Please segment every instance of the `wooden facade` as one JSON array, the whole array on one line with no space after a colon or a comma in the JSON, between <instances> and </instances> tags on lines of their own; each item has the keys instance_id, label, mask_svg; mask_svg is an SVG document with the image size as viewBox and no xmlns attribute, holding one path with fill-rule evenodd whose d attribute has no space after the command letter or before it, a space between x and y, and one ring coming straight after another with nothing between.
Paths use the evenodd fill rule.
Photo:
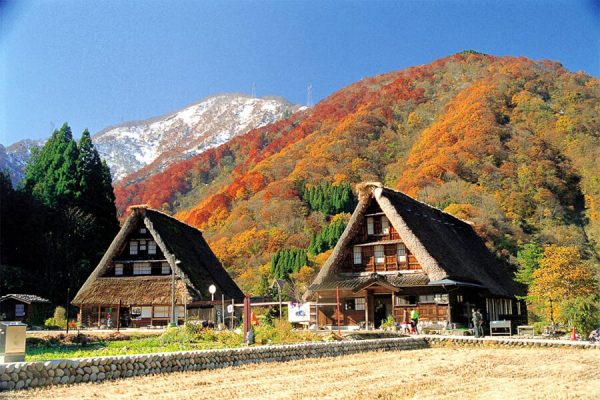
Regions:
<instances>
[{"instance_id":1,"label":"wooden facade","mask_svg":"<svg viewBox=\"0 0 600 400\"><path fill-rule=\"evenodd\" d=\"M200 231L158 211L142 207L135 207L98 266L74 298L73 304L80 307L79 318L83 326L108 328L127 327L159 326L168 324L173 318L172 304L175 303L175 320L183 321L189 313L205 315L199 310L213 307L209 286L215 285L214 298L241 301L243 294L221 265L204 240Z\"/></svg>"},{"instance_id":2,"label":"wooden facade","mask_svg":"<svg viewBox=\"0 0 600 400\"><path fill-rule=\"evenodd\" d=\"M506 267L498 263L469 225L447 214L378 184L370 184L359 189L360 201L345 231L305 297L317 304L316 322L321 326L337 325L336 291L340 292L340 325L359 327L377 327L391 315L398 324L409 321L411 311L417 309L422 325L444 325L469 326L472 310L479 307L487 320L506 319L521 323L526 320L525 304L514 297L518 290L507 273L501 271ZM492 272L486 268L496 268Z\"/></svg>"},{"instance_id":3,"label":"wooden facade","mask_svg":"<svg viewBox=\"0 0 600 400\"><path fill-rule=\"evenodd\" d=\"M52 306L49 300L40 297L35 295L25 294L8 294L0 297L0 313L6 321L20 321L32 325L43 325L45 319L52 316Z\"/></svg>"}]
</instances>

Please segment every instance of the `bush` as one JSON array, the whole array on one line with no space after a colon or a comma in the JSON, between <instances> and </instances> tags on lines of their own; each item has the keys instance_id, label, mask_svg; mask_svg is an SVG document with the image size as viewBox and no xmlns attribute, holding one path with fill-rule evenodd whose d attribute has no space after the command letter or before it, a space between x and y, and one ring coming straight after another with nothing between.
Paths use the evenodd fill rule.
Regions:
<instances>
[{"instance_id":1,"label":"bush","mask_svg":"<svg viewBox=\"0 0 600 400\"><path fill-rule=\"evenodd\" d=\"M387 328L394 328L396 325L396 323L392 315L388 315L386 319L383 321L382 322L380 327L384 329Z\"/></svg>"},{"instance_id":2,"label":"bush","mask_svg":"<svg viewBox=\"0 0 600 400\"><path fill-rule=\"evenodd\" d=\"M563 305L563 314L569 325L576 328L578 333L586 339L590 332L600 326L600 320L598 302L598 298L593 295L592 296L580 297L565 301Z\"/></svg>"},{"instance_id":3,"label":"bush","mask_svg":"<svg viewBox=\"0 0 600 400\"><path fill-rule=\"evenodd\" d=\"M59 306L55 307L54 316L45 320L44 326L49 329L66 329L67 324L66 315L66 311L64 307Z\"/></svg>"}]
</instances>

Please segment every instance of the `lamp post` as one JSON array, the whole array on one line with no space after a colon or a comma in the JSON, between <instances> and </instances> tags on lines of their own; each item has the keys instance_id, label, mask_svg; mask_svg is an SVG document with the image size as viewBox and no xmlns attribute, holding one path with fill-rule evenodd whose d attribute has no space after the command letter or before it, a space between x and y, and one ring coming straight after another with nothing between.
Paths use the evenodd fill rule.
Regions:
<instances>
[{"instance_id":1,"label":"lamp post","mask_svg":"<svg viewBox=\"0 0 600 400\"><path fill-rule=\"evenodd\" d=\"M173 326L177 326L177 320L175 316L176 291L175 288L175 269L171 267L171 275L172 279L171 286L171 321L170 325ZM180 260L176 260L174 265L178 266L181 262Z\"/></svg>"},{"instance_id":2,"label":"lamp post","mask_svg":"<svg viewBox=\"0 0 600 400\"><path fill-rule=\"evenodd\" d=\"M209 291L211 295L212 314L213 320L213 324L215 321L215 314L214 299L214 295L216 292L216 286L213 284L212 283L209 287Z\"/></svg>"}]
</instances>

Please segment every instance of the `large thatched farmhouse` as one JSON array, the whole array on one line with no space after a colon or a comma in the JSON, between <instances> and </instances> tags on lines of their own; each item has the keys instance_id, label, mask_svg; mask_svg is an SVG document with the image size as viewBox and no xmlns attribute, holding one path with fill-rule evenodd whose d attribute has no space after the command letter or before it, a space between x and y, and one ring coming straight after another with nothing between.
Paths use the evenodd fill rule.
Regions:
<instances>
[{"instance_id":1,"label":"large thatched farmhouse","mask_svg":"<svg viewBox=\"0 0 600 400\"><path fill-rule=\"evenodd\" d=\"M216 285L215 302L221 303L222 293L227 301L241 301L244 295L222 266L205 241L200 231L161 212L142 206L133 206L129 216L102 259L71 302L80 308L80 318L83 326L134 326L165 325L170 321L173 298L175 303L175 317L181 321L186 314L196 314L203 309L212 309L210 286Z\"/></svg>"},{"instance_id":2,"label":"large thatched farmhouse","mask_svg":"<svg viewBox=\"0 0 600 400\"><path fill-rule=\"evenodd\" d=\"M491 253L469 224L404 194L385 187L378 183L359 185L359 203L331 255L314 281L305 297L324 305L317 308L319 326L337 324L336 299L336 291L339 291L341 324L348 326L379 326L388 315L392 315L400 323L410 311L416 308L423 322L468 324L473 307L480 307L487 320L503 319L521 322L526 318L525 303L515 298L522 290L512 279L504 264Z\"/></svg>"}]
</instances>

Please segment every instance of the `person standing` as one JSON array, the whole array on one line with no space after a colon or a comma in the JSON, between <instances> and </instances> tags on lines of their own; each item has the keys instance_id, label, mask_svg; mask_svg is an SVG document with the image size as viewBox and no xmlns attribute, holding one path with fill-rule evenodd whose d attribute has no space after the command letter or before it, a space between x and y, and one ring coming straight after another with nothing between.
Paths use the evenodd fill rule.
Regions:
<instances>
[{"instance_id":1,"label":"person standing","mask_svg":"<svg viewBox=\"0 0 600 400\"><path fill-rule=\"evenodd\" d=\"M483 326L483 316L480 309L478 308L476 311L476 318L478 329L479 337L484 337Z\"/></svg>"},{"instance_id":2,"label":"person standing","mask_svg":"<svg viewBox=\"0 0 600 400\"><path fill-rule=\"evenodd\" d=\"M413 327L416 333L420 333L418 331L418 323L420 315L416 308L415 308L411 311L410 315L411 321L413 325Z\"/></svg>"},{"instance_id":3,"label":"person standing","mask_svg":"<svg viewBox=\"0 0 600 400\"><path fill-rule=\"evenodd\" d=\"M482 327L483 321L483 317L480 311L480 309L473 309L472 314L472 318L474 333L475 337L479 338L484 336L483 333Z\"/></svg>"},{"instance_id":4,"label":"person standing","mask_svg":"<svg viewBox=\"0 0 600 400\"><path fill-rule=\"evenodd\" d=\"M477 339L479 336L479 327L477 319L477 313L476 309L473 309L472 312L472 319L474 335Z\"/></svg>"}]
</instances>

